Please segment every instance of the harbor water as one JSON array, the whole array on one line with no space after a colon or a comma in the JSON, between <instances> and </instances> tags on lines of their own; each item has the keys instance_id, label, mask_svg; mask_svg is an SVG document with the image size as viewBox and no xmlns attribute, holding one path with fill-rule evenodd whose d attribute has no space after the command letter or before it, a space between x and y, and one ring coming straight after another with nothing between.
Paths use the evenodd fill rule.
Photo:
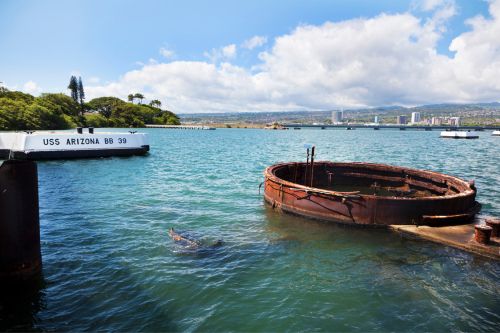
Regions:
<instances>
[{"instance_id":1,"label":"harbor water","mask_svg":"<svg viewBox=\"0 0 500 333\"><path fill-rule=\"evenodd\" d=\"M491 136L491 132L480 132L478 140L452 140L439 138L439 131L355 130L305 130L271 131L247 129L219 129L215 131L144 129L150 136L151 151L148 156L39 162L39 192L43 271L38 283L0 298L0 330L81 331L381 331L497 331L500 323L500 263L444 246L421 241L408 240L386 230L341 227L277 213L264 204L259 188L265 167L278 161L305 161L304 143L316 144L317 160L376 162L437 171L475 181L483 214L500 216L500 138ZM167 235L170 227L200 241L204 245L196 249L175 244ZM219 240L223 241L221 246L209 246Z\"/></svg>"}]
</instances>

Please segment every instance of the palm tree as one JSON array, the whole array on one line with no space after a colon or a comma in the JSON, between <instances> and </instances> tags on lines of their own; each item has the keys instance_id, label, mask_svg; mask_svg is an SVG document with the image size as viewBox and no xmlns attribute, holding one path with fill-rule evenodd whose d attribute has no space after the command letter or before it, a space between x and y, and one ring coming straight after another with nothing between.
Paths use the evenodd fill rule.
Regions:
<instances>
[{"instance_id":1,"label":"palm tree","mask_svg":"<svg viewBox=\"0 0 500 333\"><path fill-rule=\"evenodd\" d=\"M155 99L156 100L152 100L150 103L150 106L160 108L162 103L159 100Z\"/></svg>"},{"instance_id":2,"label":"palm tree","mask_svg":"<svg viewBox=\"0 0 500 333\"><path fill-rule=\"evenodd\" d=\"M133 94L129 94L128 97L128 101L132 103L134 102L134 98L135 98Z\"/></svg>"},{"instance_id":3,"label":"palm tree","mask_svg":"<svg viewBox=\"0 0 500 333\"><path fill-rule=\"evenodd\" d=\"M141 93L136 93L134 96L134 98L136 98L140 100L139 103L140 104L142 104L142 100L144 99L144 95L140 94Z\"/></svg>"}]
</instances>

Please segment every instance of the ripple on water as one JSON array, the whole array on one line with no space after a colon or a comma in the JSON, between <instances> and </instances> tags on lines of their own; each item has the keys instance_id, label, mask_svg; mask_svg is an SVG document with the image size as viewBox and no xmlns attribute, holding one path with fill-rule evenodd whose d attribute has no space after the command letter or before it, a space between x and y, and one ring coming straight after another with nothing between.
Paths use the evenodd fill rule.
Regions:
<instances>
[{"instance_id":1,"label":"ripple on water","mask_svg":"<svg viewBox=\"0 0 500 333\"><path fill-rule=\"evenodd\" d=\"M478 198L487 214L500 215L499 188L491 185L499 182L499 140L481 132L479 141L440 140L437 132L305 130L298 131L223 130L211 131L174 131L148 128L151 138L151 154L143 157L41 162L39 166L41 232L44 265L42 286L37 291L28 293L14 310L0 307L0 328L53 330L178 331L453 331L495 331L500 323L499 264L453 249L423 242L404 240L385 231L345 228L278 214L265 206L258 190L264 168L277 161L304 160L303 143L315 143L319 160L378 162L433 170L475 180L479 191ZM167 233L170 227L189 232L207 244L223 238L224 245L218 248L186 249L172 243Z\"/></svg>"}]
</instances>

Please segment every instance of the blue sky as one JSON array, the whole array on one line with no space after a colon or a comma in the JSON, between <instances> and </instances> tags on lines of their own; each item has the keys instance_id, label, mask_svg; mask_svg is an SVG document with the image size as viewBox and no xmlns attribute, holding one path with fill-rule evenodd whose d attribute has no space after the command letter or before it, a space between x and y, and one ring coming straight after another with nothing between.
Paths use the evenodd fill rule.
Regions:
<instances>
[{"instance_id":1,"label":"blue sky","mask_svg":"<svg viewBox=\"0 0 500 333\"><path fill-rule=\"evenodd\" d=\"M414 18L420 23L414 29L422 29L429 20L436 20L432 30L436 37L421 48L433 48L438 54L452 59L456 53L449 50L450 43L458 36L474 29L465 21L480 14L487 20L492 20L488 2L480 0L418 0L407 1L401 0L277 1L117 1L71 1L1 0L0 5L0 80L6 86L36 93L42 91L64 91L71 74L81 75L86 85L101 88L88 91L92 94L109 93L125 94L124 79L129 72L157 73L162 70L177 74L183 65L213 65L218 79L223 80L222 87L227 84L224 65L232 65L230 72L246 72L240 81L255 81L265 74L276 73L269 58L278 57L279 39L287 36L293 38L302 26L337 31L341 34L349 30L340 27L345 22L355 24L357 19L365 23L385 15L389 18L407 14L407 23ZM448 95L413 97L409 98L405 92L384 98L366 97L358 101L335 90L338 85L333 83L324 93L332 93L345 102L310 103L300 98L293 100L297 93L284 97L290 89L280 91L277 75L266 79L279 98L261 95L246 101L249 97L243 95L242 103L252 102L251 111L269 109L283 110L288 108L307 109L319 109L338 106L371 105L375 103L390 104L408 104L426 102L447 101ZM159 73L157 78L145 85L127 81L128 89L138 89L173 102L180 94L191 103L174 103L181 112L242 110L246 108L233 101L225 104L224 95L216 92L215 96L189 96L182 88L192 79L184 77L181 83L162 81ZM244 47L244 42L256 36L262 37L265 43L252 49ZM332 44L326 53L334 53L350 40L347 34L342 44ZM438 13L451 9L453 13L438 22ZM171 93L162 93L161 85L169 84ZM301 43L295 43L291 53L302 48ZM497 88L486 82L486 87L495 92ZM255 98L268 99L259 105ZM251 86L258 93L265 88ZM312 66L323 60L311 59ZM226 97L238 97L240 93L233 93ZM339 26L325 27L328 22ZM270 56L264 60L262 53L266 53ZM384 26L380 19L375 25ZM233 49L222 49L233 44ZM318 81L324 81L324 77L318 77Z\"/></svg>"}]
</instances>

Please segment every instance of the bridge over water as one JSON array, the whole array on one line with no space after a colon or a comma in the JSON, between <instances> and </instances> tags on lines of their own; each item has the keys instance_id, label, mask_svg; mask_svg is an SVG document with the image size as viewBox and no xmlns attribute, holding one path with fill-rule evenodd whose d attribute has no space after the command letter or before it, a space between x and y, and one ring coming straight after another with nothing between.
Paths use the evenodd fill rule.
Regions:
<instances>
[{"instance_id":1,"label":"bridge over water","mask_svg":"<svg viewBox=\"0 0 500 333\"><path fill-rule=\"evenodd\" d=\"M423 126L419 125L415 126L411 125L401 125L393 124L381 125L371 124L367 125L363 124L299 124L289 123L287 124L282 124L284 127L297 129L304 128L321 128L319 129L337 128L350 130L355 129L371 129L375 130L386 129L413 130L423 130L427 131L436 130L468 130L473 131L496 130L500 130L500 126Z\"/></svg>"}]
</instances>

